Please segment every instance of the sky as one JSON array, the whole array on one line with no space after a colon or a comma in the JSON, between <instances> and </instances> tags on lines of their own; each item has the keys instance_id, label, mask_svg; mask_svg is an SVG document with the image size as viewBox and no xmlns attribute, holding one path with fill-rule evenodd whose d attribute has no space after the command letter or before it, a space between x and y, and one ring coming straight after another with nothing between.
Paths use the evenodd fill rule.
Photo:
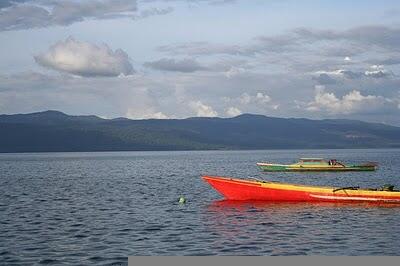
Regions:
<instances>
[{"instance_id":1,"label":"sky","mask_svg":"<svg viewBox=\"0 0 400 266\"><path fill-rule=\"evenodd\" d=\"M216 0L0 0L0 114L28 113L49 110L57 110L73 115L95 115L105 118L126 117L132 119L168 119L192 117L232 117L245 113L261 114L266 116L320 119L354 119L400 126L400 1L336 1Z\"/></svg>"}]
</instances>

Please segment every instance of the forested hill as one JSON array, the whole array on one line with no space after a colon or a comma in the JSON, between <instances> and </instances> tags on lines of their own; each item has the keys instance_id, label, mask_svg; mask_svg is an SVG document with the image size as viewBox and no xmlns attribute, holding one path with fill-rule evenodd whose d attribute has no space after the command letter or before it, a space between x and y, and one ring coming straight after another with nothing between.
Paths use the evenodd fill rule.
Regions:
<instances>
[{"instance_id":1,"label":"forested hill","mask_svg":"<svg viewBox=\"0 0 400 266\"><path fill-rule=\"evenodd\" d=\"M219 149L279 149L322 148L373 148L400 147L400 128L388 125L350 120L320 120L276 118L259 115L245 114L232 118L204 118L131 120L122 118L116 119L103 119L96 116L72 116L56 111L46 111L37 113L9 115L0 115L0 152L86 151L118 151L141 150L196 150Z\"/></svg>"}]
</instances>

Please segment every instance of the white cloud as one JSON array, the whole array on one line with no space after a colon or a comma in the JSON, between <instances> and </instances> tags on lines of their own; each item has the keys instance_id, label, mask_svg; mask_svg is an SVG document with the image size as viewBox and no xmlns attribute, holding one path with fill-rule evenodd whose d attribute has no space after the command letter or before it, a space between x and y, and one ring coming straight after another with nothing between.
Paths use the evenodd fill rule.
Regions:
<instances>
[{"instance_id":1,"label":"white cloud","mask_svg":"<svg viewBox=\"0 0 400 266\"><path fill-rule=\"evenodd\" d=\"M126 117L130 119L168 119L169 117L163 113L161 112L156 112L152 109L154 108L141 109L135 108L128 108L128 110L126 114Z\"/></svg>"},{"instance_id":2,"label":"white cloud","mask_svg":"<svg viewBox=\"0 0 400 266\"><path fill-rule=\"evenodd\" d=\"M242 111L239 109L235 107L230 107L226 110L226 114L229 116L234 117L239 115L242 114Z\"/></svg>"},{"instance_id":3,"label":"white cloud","mask_svg":"<svg viewBox=\"0 0 400 266\"><path fill-rule=\"evenodd\" d=\"M381 65L372 65L370 68L364 71L356 70L339 69L330 71L325 71L323 70L314 72L317 76L313 79L320 81L321 84L327 84L331 83L332 84L336 82L335 79L330 78L333 77L338 78L355 79L368 77L369 78L384 78L393 75L393 73L387 70ZM333 82L329 82L329 78L331 81Z\"/></svg>"},{"instance_id":4,"label":"white cloud","mask_svg":"<svg viewBox=\"0 0 400 266\"><path fill-rule=\"evenodd\" d=\"M35 72L28 74L0 75L0 113L15 113L41 111L51 109L63 111L70 114L91 114L102 115L112 118L125 116L131 107L128 117L138 119L154 117L182 118L196 116L200 105L194 107L189 106L190 101L196 101L200 100L202 105L211 106L211 110L221 116L228 116L227 112L228 108L233 107L244 113L261 114L270 116L320 118L345 118L379 122L384 121L390 124L399 125L400 103L400 95L396 80L377 79L375 83L367 82L362 84L357 80L351 80L345 85L354 88L363 88L357 89L364 98L369 95L383 98L384 104L378 101L382 98L366 100L359 96L361 103L354 100L356 106L360 105L362 109L352 108L345 116L340 112L341 104L334 111L325 106L309 103L314 101L315 92L311 89L314 83L308 78L292 80L284 76L267 76L260 74L253 79L227 80L219 74L169 75L149 75L145 73L123 77L100 78L92 77L80 78L76 76L53 73L40 74ZM256 100L258 92L271 96L271 102L264 104L255 101L248 104L241 104L240 98L246 86L253 86L258 88L268 85L268 90L245 90L250 98ZM349 94L341 84L330 87L323 92L333 94L333 103L342 101L343 95ZM316 111L306 111L306 108L315 109Z\"/></svg>"},{"instance_id":5,"label":"white cloud","mask_svg":"<svg viewBox=\"0 0 400 266\"><path fill-rule=\"evenodd\" d=\"M383 69L383 65L373 65L369 68L376 70L382 70Z\"/></svg>"},{"instance_id":6,"label":"white cloud","mask_svg":"<svg viewBox=\"0 0 400 266\"><path fill-rule=\"evenodd\" d=\"M277 110L280 106L280 104L274 104L272 106L271 104L271 108L274 110Z\"/></svg>"},{"instance_id":7,"label":"white cloud","mask_svg":"<svg viewBox=\"0 0 400 266\"><path fill-rule=\"evenodd\" d=\"M214 111L212 107L204 104L200 101L192 101L189 103L189 107L195 112L198 117L215 117L219 114L215 111Z\"/></svg>"},{"instance_id":8,"label":"white cloud","mask_svg":"<svg viewBox=\"0 0 400 266\"><path fill-rule=\"evenodd\" d=\"M371 77L379 78L384 77L390 75L390 72L383 68L385 67L381 65L372 65L370 68L372 69L370 70L365 71L365 75Z\"/></svg>"},{"instance_id":9,"label":"white cloud","mask_svg":"<svg viewBox=\"0 0 400 266\"><path fill-rule=\"evenodd\" d=\"M243 68L239 67L230 67L230 69L224 72L224 75L228 78L232 78L246 72L247 71Z\"/></svg>"},{"instance_id":10,"label":"white cloud","mask_svg":"<svg viewBox=\"0 0 400 266\"><path fill-rule=\"evenodd\" d=\"M254 96L250 95L247 93L243 93L239 98L240 103L245 105L253 103L263 104L268 103L271 101L271 97L266 94L264 94L260 92L259 92Z\"/></svg>"},{"instance_id":11,"label":"white cloud","mask_svg":"<svg viewBox=\"0 0 400 266\"><path fill-rule=\"evenodd\" d=\"M378 110L384 108L386 104L391 103L391 100L381 96L371 95L363 96L359 90L353 90L339 99L335 94L330 92L325 92L324 86L316 86L314 101L308 103L308 107L306 109L313 112L320 111L325 111L332 114L340 114L363 113L368 113L372 111L376 112Z\"/></svg>"},{"instance_id":12,"label":"white cloud","mask_svg":"<svg viewBox=\"0 0 400 266\"><path fill-rule=\"evenodd\" d=\"M260 92L259 91L256 95L256 100L261 103L267 103L271 101L271 100L270 96L267 95Z\"/></svg>"},{"instance_id":13,"label":"white cloud","mask_svg":"<svg viewBox=\"0 0 400 266\"><path fill-rule=\"evenodd\" d=\"M243 104L249 104L252 100L252 96L248 95L250 94L244 93L243 93L239 98L240 103Z\"/></svg>"},{"instance_id":14,"label":"white cloud","mask_svg":"<svg viewBox=\"0 0 400 266\"><path fill-rule=\"evenodd\" d=\"M318 71L316 71L315 74L325 74L335 76L343 76L343 75L346 70L342 69L336 69L338 70L326 71L322 71L324 70Z\"/></svg>"},{"instance_id":15,"label":"white cloud","mask_svg":"<svg viewBox=\"0 0 400 266\"><path fill-rule=\"evenodd\" d=\"M271 115L270 111L276 111L281 105L273 101L270 96L262 92L257 92L254 94L250 94L246 92L237 97L231 97L225 96L221 98L222 103L226 106L225 109L226 114L230 116L236 116L244 112L248 113L267 114Z\"/></svg>"},{"instance_id":16,"label":"white cloud","mask_svg":"<svg viewBox=\"0 0 400 266\"><path fill-rule=\"evenodd\" d=\"M70 37L64 41L60 41L50 47L48 51L40 55L35 56L35 61L41 65L48 68L81 76L115 76L132 74L134 71L127 54L123 50L119 49L113 51L105 44L98 46L86 42L78 41L71 37Z\"/></svg>"}]
</instances>

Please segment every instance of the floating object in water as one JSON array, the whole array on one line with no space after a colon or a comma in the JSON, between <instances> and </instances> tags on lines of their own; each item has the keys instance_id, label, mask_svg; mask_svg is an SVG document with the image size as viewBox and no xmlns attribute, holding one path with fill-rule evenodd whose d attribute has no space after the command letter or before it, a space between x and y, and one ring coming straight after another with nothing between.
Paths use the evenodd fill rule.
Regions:
<instances>
[{"instance_id":1,"label":"floating object in water","mask_svg":"<svg viewBox=\"0 0 400 266\"><path fill-rule=\"evenodd\" d=\"M186 203L186 200L182 195L179 199L179 203L182 204Z\"/></svg>"},{"instance_id":2,"label":"floating object in water","mask_svg":"<svg viewBox=\"0 0 400 266\"><path fill-rule=\"evenodd\" d=\"M264 171L272 172L277 171L373 171L378 168L378 164L373 162L366 163L357 165L352 165L344 164L334 159L327 160L320 158L300 158L298 162L293 164L278 164L262 162L256 164Z\"/></svg>"},{"instance_id":3,"label":"floating object in water","mask_svg":"<svg viewBox=\"0 0 400 266\"><path fill-rule=\"evenodd\" d=\"M258 180L247 180L234 178L213 176L203 176L202 178L227 199L232 200L251 200L301 202L363 202L386 203L393 203L400 204L400 190L394 190L392 186L379 189L373 189L353 187L332 187L314 186L293 184Z\"/></svg>"}]
</instances>

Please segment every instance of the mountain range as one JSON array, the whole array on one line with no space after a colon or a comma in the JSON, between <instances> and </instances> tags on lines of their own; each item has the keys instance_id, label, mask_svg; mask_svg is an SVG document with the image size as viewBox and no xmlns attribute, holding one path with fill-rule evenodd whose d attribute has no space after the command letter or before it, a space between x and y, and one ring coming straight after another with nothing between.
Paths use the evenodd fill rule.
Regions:
<instances>
[{"instance_id":1,"label":"mountain range","mask_svg":"<svg viewBox=\"0 0 400 266\"><path fill-rule=\"evenodd\" d=\"M145 150L200 150L223 149L303 149L326 148L393 148L400 147L400 127L376 123L370 123L352 120L333 119L317 120L290 118L277 118L260 115L246 114L231 118L209 118L201 117L181 119L156 119L132 120L124 118L106 119L95 116L73 116L57 111L45 111L36 113L7 115L0 115L0 152L42 152L65 151L122 151Z\"/></svg>"}]
</instances>

